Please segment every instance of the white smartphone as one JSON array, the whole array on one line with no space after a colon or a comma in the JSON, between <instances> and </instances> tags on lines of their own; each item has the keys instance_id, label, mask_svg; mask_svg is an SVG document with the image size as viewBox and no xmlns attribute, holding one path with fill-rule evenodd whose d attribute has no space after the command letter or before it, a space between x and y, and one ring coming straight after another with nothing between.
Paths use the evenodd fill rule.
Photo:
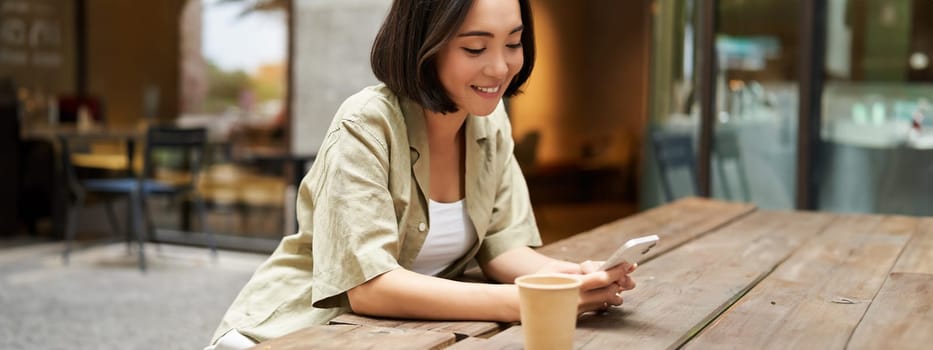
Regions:
<instances>
[{"instance_id":1,"label":"white smartphone","mask_svg":"<svg viewBox=\"0 0 933 350\"><path fill-rule=\"evenodd\" d=\"M618 249L601 265L600 270L603 271L610 269L624 262L635 263L640 262L641 258L650 251L650 249L656 245L659 239L658 235L650 235L631 239Z\"/></svg>"}]
</instances>

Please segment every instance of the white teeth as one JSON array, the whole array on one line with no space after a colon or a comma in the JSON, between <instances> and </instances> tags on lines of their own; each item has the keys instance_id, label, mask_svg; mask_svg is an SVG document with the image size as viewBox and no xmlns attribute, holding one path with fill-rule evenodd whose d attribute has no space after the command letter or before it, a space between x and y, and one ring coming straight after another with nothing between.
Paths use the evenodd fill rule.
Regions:
<instances>
[{"instance_id":1,"label":"white teeth","mask_svg":"<svg viewBox=\"0 0 933 350\"><path fill-rule=\"evenodd\" d=\"M496 86L487 88L476 86L475 87L476 89L482 92L487 93L497 93L499 90L499 86Z\"/></svg>"}]
</instances>

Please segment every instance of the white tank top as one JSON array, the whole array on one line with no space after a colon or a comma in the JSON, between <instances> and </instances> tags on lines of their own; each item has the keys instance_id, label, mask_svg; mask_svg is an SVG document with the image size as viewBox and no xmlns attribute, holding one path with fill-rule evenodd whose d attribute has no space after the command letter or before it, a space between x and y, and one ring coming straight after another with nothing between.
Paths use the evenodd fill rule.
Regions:
<instances>
[{"instance_id":1,"label":"white tank top","mask_svg":"<svg viewBox=\"0 0 933 350\"><path fill-rule=\"evenodd\" d=\"M421 249L410 270L427 275L437 275L470 250L477 241L475 230L466 211L463 200L450 203L442 203L429 200L429 214L431 226Z\"/></svg>"}]
</instances>

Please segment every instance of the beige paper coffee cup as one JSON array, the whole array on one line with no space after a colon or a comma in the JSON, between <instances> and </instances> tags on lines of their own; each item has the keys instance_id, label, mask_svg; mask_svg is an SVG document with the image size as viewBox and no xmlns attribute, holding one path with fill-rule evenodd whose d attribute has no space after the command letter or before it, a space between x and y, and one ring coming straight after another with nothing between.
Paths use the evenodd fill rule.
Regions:
<instances>
[{"instance_id":1,"label":"beige paper coffee cup","mask_svg":"<svg viewBox=\"0 0 933 350\"><path fill-rule=\"evenodd\" d=\"M582 283L580 280L569 275L551 274L524 275L516 279L515 283L519 287L521 320L525 349L529 350L550 349L572 349L579 298L579 289Z\"/></svg>"}]
</instances>

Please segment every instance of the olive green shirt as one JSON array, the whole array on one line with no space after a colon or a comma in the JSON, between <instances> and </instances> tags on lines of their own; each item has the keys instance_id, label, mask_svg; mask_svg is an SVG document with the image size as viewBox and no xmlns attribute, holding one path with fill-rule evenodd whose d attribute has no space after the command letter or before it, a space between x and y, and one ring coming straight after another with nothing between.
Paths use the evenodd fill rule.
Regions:
<instances>
[{"instance_id":1,"label":"olive green shirt","mask_svg":"<svg viewBox=\"0 0 933 350\"><path fill-rule=\"evenodd\" d=\"M227 311L213 337L214 341L232 328L258 341L281 336L312 325L322 324L349 310L348 290L393 269L410 267L419 253L430 227L427 204L429 191L429 152L426 126L421 108L410 100L399 97L382 84L365 89L347 99L339 109L326 135L314 164L300 185L297 202L299 233L285 237L270 258L261 265ZM465 205L478 237L477 243L466 254L440 273L440 277L451 278L460 275L471 259L483 263L515 247L541 245L533 215L526 184L513 154L513 142L508 118L501 103L490 116L468 116L466 122Z\"/></svg>"}]
</instances>

